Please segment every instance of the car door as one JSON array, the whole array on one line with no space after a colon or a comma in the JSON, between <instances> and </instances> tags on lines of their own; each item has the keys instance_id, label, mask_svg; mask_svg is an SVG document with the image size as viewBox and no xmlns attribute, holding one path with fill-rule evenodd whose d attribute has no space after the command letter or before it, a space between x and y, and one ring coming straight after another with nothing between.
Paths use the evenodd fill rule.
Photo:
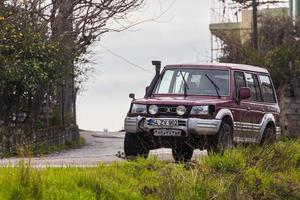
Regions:
<instances>
[{"instance_id":1,"label":"car door","mask_svg":"<svg viewBox=\"0 0 300 200\"><path fill-rule=\"evenodd\" d=\"M279 123L279 113L276 95L272 82L269 75L264 74L260 74L258 77L259 79L262 96L263 104L262 109L265 115L266 114L273 114L277 123Z\"/></svg>"},{"instance_id":2,"label":"car door","mask_svg":"<svg viewBox=\"0 0 300 200\"><path fill-rule=\"evenodd\" d=\"M260 134L261 122L265 112L264 102L263 104L262 99L261 91L257 74L253 73L247 73L249 72L245 73L246 83L247 87L249 87L251 92L251 96L250 98L246 100L248 102L249 106L249 114L250 124L249 124L252 130L249 133L249 140L251 137L251 141L256 142L258 142L260 137L259 138Z\"/></svg>"},{"instance_id":3,"label":"car door","mask_svg":"<svg viewBox=\"0 0 300 200\"><path fill-rule=\"evenodd\" d=\"M239 95L239 89L242 87L246 87L246 82L244 74L244 72L240 71L235 71L234 74L235 95L235 101L234 105L232 109L234 118L234 140L238 142L242 142L251 135L251 129L252 131L251 122L252 122L250 112L251 109L249 101L245 100L240 100Z\"/></svg>"}]
</instances>

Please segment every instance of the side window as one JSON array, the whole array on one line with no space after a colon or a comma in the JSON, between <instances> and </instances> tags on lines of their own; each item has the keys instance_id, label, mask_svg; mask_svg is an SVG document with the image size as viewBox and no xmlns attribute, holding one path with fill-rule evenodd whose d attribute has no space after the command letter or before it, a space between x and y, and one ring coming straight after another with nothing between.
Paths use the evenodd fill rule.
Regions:
<instances>
[{"instance_id":1,"label":"side window","mask_svg":"<svg viewBox=\"0 0 300 200\"><path fill-rule=\"evenodd\" d=\"M270 79L269 76L263 75L259 75L259 79L260 79L262 93L263 99L265 102L274 103L276 102L275 95L275 93Z\"/></svg>"},{"instance_id":2,"label":"side window","mask_svg":"<svg viewBox=\"0 0 300 200\"><path fill-rule=\"evenodd\" d=\"M244 77L244 73L242 72L234 72L235 89L235 96L238 97L239 93L238 95L239 90L241 87L245 87L246 85L245 79Z\"/></svg>"},{"instance_id":3,"label":"side window","mask_svg":"<svg viewBox=\"0 0 300 200\"><path fill-rule=\"evenodd\" d=\"M246 73L245 74L246 79L247 87L249 87L251 91L251 98L250 96L249 100L256 101L261 101L261 95L260 91L259 84L257 76L258 75Z\"/></svg>"}]
</instances>

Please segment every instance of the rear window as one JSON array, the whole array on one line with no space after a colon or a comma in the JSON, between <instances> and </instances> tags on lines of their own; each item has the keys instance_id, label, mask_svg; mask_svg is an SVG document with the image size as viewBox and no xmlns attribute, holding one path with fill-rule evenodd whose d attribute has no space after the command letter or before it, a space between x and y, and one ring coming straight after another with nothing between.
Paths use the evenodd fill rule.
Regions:
<instances>
[{"instance_id":1,"label":"rear window","mask_svg":"<svg viewBox=\"0 0 300 200\"><path fill-rule=\"evenodd\" d=\"M265 75L259 75L259 80L260 80L262 96L264 101L267 102L272 103L276 103L275 93L273 87L272 83L269 76Z\"/></svg>"}]
</instances>

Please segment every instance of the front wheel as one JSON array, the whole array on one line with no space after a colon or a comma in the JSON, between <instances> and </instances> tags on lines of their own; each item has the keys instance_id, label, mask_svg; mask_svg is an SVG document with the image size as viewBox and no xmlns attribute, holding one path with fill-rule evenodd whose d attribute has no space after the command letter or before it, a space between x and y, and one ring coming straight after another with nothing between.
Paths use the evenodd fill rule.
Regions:
<instances>
[{"instance_id":1,"label":"front wheel","mask_svg":"<svg viewBox=\"0 0 300 200\"><path fill-rule=\"evenodd\" d=\"M215 135L209 136L208 139L208 153L223 153L225 150L234 148L233 147L233 131L231 126L225 122L222 122L219 132Z\"/></svg>"},{"instance_id":2,"label":"front wheel","mask_svg":"<svg viewBox=\"0 0 300 200\"><path fill-rule=\"evenodd\" d=\"M138 134L130 133L126 133L125 136L124 142L124 146L125 158L129 160L139 157L147 158L149 154L149 150L148 145L147 145L143 136Z\"/></svg>"},{"instance_id":3,"label":"front wheel","mask_svg":"<svg viewBox=\"0 0 300 200\"><path fill-rule=\"evenodd\" d=\"M175 161L178 162L186 162L190 161L193 155L193 150L195 149L189 145L185 143L181 144L179 144L179 145L172 148L172 155Z\"/></svg>"}]
</instances>

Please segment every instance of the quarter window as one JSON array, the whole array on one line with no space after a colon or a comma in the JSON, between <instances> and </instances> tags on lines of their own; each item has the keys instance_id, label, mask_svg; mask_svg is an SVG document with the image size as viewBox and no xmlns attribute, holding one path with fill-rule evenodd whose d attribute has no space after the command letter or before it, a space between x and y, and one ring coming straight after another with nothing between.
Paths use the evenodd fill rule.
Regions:
<instances>
[{"instance_id":1,"label":"quarter window","mask_svg":"<svg viewBox=\"0 0 300 200\"><path fill-rule=\"evenodd\" d=\"M250 96L249 100L256 101L261 101L261 95L259 85L258 79L256 75L254 74L245 73L246 80L247 86L248 87L250 88L251 92L251 98Z\"/></svg>"},{"instance_id":2,"label":"quarter window","mask_svg":"<svg viewBox=\"0 0 300 200\"><path fill-rule=\"evenodd\" d=\"M245 79L244 77L244 73L242 72L236 72L234 73L235 85L235 95L238 99L239 97L239 92L240 88L245 87L246 85Z\"/></svg>"},{"instance_id":3,"label":"quarter window","mask_svg":"<svg viewBox=\"0 0 300 200\"><path fill-rule=\"evenodd\" d=\"M260 79L262 93L263 99L265 102L274 103L276 102L274 88L273 90L273 86L269 77L270 76L263 75L259 75L259 79Z\"/></svg>"}]
</instances>

